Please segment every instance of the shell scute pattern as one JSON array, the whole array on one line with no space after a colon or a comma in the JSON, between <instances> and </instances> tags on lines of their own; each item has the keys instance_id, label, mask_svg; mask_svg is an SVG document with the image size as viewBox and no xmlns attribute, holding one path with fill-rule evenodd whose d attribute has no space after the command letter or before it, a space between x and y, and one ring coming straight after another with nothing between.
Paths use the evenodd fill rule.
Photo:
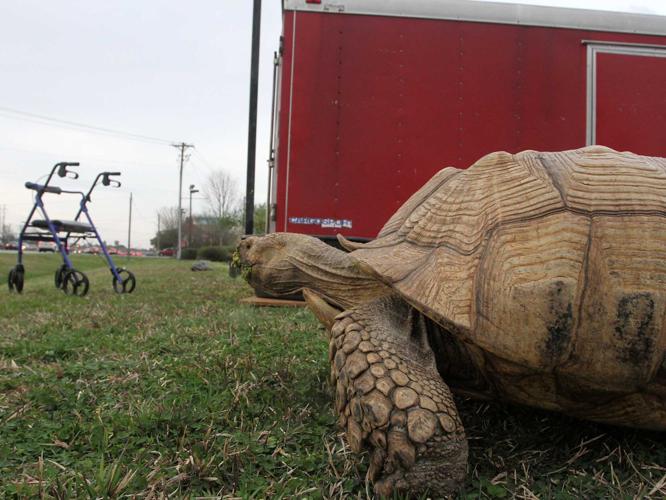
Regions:
<instances>
[{"instance_id":1,"label":"shell scute pattern","mask_svg":"<svg viewBox=\"0 0 666 500\"><path fill-rule=\"evenodd\" d=\"M389 221L377 239L350 254L363 263L417 309L469 343L480 348L488 358L516 372L526 369L549 373L564 380L582 379L589 390L637 389L655 379L666 349L666 229L666 160L594 146L571 151L548 153L526 151L513 155L503 152L490 154L466 170L444 169L420 190ZM397 385L406 385L409 377L398 376Z\"/></svg>"}]
</instances>

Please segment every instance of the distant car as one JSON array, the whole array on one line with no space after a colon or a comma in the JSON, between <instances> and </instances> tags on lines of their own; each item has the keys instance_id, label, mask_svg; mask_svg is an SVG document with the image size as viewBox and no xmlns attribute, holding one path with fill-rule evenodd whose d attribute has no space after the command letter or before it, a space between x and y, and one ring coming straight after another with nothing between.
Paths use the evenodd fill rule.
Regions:
<instances>
[{"instance_id":1,"label":"distant car","mask_svg":"<svg viewBox=\"0 0 666 500\"><path fill-rule=\"evenodd\" d=\"M166 256L171 257L176 255L176 249L171 247L170 248L166 248L161 250L159 253L160 256Z\"/></svg>"},{"instance_id":2,"label":"distant car","mask_svg":"<svg viewBox=\"0 0 666 500\"><path fill-rule=\"evenodd\" d=\"M4 245L4 249L9 250L18 250L18 242L9 242L5 244Z\"/></svg>"},{"instance_id":3,"label":"distant car","mask_svg":"<svg viewBox=\"0 0 666 500\"><path fill-rule=\"evenodd\" d=\"M39 249L37 245L33 243L23 243L23 251L38 251Z\"/></svg>"},{"instance_id":4,"label":"distant car","mask_svg":"<svg viewBox=\"0 0 666 500\"><path fill-rule=\"evenodd\" d=\"M42 243L38 244L38 249L40 253L51 252L49 253L54 253L57 249L57 247L55 243L51 242L40 242Z\"/></svg>"},{"instance_id":5,"label":"distant car","mask_svg":"<svg viewBox=\"0 0 666 500\"><path fill-rule=\"evenodd\" d=\"M144 254L144 256L149 257L153 257L158 255L158 253L154 250L147 250Z\"/></svg>"},{"instance_id":6,"label":"distant car","mask_svg":"<svg viewBox=\"0 0 666 500\"><path fill-rule=\"evenodd\" d=\"M114 247L110 247L106 250L108 250L109 255L118 255L119 253L118 249Z\"/></svg>"}]
</instances>

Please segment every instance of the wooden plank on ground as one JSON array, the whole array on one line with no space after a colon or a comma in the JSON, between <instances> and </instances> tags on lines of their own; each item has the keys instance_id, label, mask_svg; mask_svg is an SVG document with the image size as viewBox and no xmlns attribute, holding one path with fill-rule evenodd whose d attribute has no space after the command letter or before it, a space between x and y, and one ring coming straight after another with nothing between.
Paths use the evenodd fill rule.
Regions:
<instances>
[{"instance_id":1,"label":"wooden plank on ground","mask_svg":"<svg viewBox=\"0 0 666 500\"><path fill-rule=\"evenodd\" d=\"M293 300L277 299L269 298L251 297L240 299L241 303L259 307L305 307L306 305L305 301L299 300Z\"/></svg>"}]
</instances>

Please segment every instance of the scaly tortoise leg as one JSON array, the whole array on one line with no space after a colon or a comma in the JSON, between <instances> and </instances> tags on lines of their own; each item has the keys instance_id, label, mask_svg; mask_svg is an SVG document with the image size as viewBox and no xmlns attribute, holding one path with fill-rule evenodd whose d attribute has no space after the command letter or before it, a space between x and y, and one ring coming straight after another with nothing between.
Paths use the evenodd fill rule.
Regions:
<instances>
[{"instance_id":1,"label":"scaly tortoise leg","mask_svg":"<svg viewBox=\"0 0 666 500\"><path fill-rule=\"evenodd\" d=\"M369 477L375 484L375 492L382 497L397 492L416 494L428 493L443 496L453 494L461 485L465 477L468 451L464 430L450 392L437 371L433 354L424 331L419 325L420 314L397 297L385 297L337 315L331 330L329 355L332 361L332 379L336 389L336 409L340 415L339 423L345 429L348 442L354 452L370 447Z\"/></svg>"}]
</instances>

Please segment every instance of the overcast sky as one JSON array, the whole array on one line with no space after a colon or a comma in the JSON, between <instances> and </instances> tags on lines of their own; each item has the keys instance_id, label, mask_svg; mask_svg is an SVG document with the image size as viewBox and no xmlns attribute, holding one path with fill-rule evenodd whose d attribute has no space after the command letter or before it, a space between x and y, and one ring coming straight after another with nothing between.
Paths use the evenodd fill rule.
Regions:
<instances>
[{"instance_id":1,"label":"overcast sky","mask_svg":"<svg viewBox=\"0 0 666 500\"><path fill-rule=\"evenodd\" d=\"M69 127L47 125L44 121L7 110L14 110L177 142L184 141L195 144L195 151L186 165L183 186L202 185L211 170L223 168L237 178L239 193L245 189L249 70L252 0L197 0L189 2L166 0L51 0L3 0L0 13L0 206L6 205L7 221L16 227L26 217L32 203L31 193L22 187L24 182L46 175L54 163L64 160L81 162L79 181L56 181L60 185L85 189L99 170L122 170L122 189L100 188L89 209L105 240L126 242L129 193L134 195L132 246L147 246L157 227L156 212L159 207L177 204L178 173L176 149L155 141L134 141L110 135L88 133ZM273 50L277 48L281 27L281 0L263 0L262 22L256 202L265 201ZM520 3L606 9L666 15L665 0L533 0ZM77 203L71 198L48 196L46 206L52 217L73 217ZM196 195L194 212L204 209L204 201Z\"/></svg>"}]
</instances>

